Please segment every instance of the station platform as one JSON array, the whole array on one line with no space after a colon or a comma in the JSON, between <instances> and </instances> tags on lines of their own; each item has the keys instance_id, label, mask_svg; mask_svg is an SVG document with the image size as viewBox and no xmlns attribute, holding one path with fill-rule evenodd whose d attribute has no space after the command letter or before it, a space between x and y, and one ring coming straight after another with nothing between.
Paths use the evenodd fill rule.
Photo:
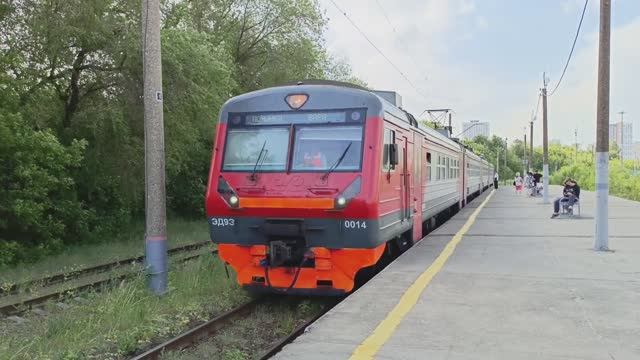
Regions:
<instances>
[{"instance_id":1,"label":"station platform","mask_svg":"<svg viewBox=\"0 0 640 360\"><path fill-rule=\"evenodd\" d=\"M640 203L613 197L609 200L609 244L611 252L593 252L594 214L595 193L583 191L581 195L581 217L550 219L552 204L542 205L542 199L516 195L511 187L502 187L478 198L396 260L373 279L318 320L302 335L276 355L275 359L602 359L640 359ZM554 187L549 194L561 194L561 188Z\"/></svg>"}]
</instances>

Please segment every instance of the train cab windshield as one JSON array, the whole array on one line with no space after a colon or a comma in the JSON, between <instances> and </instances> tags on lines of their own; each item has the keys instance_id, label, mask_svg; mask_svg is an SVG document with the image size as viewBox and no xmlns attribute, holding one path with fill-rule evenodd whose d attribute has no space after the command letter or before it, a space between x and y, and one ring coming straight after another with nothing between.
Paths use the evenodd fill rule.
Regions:
<instances>
[{"instance_id":1,"label":"train cab windshield","mask_svg":"<svg viewBox=\"0 0 640 360\"><path fill-rule=\"evenodd\" d=\"M357 171L361 170L364 119L365 109L351 109L334 111L304 111L273 113L230 114L222 171L277 172L290 171L294 172Z\"/></svg>"}]
</instances>

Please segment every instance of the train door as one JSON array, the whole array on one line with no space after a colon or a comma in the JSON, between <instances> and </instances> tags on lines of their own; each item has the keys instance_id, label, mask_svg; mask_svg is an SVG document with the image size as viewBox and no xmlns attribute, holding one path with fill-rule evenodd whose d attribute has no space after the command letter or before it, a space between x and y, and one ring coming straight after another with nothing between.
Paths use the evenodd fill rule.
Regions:
<instances>
[{"instance_id":1,"label":"train door","mask_svg":"<svg viewBox=\"0 0 640 360\"><path fill-rule=\"evenodd\" d=\"M414 242L419 241L422 237L422 184L423 180L422 175L422 164L425 163L425 159L422 155L422 136L414 132L413 137L414 141L413 146L413 176L412 180L413 184L412 209L413 215L413 236Z\"/></svg>"},{"instance_id":2,"label":"train door","mask_svg":"<svg viewBox=\"0 0 640 360\"><path fill-rule=\"evenodd\" d=\"M468 167L467 162L468 160L466 152L466 149L463 149L462 154L463 159L462 162L462 193L461 191L462 199L462 207L466 206L467 202L468 190Z\"/></svg>"},{"instance_id":3,"label":"train door","mask_svg":"<svg viewBox=\"0 0 640 360\"><path fill-rule=\"evenodd\" d=\"M411 162L412 154L409 140L406 136L402 136L399 146L402 150L401 157L399 158L401 165L401 191L402 205L403 221L411 219L413 206L412 195L412 190L413 186L411 180Z\"/></svg>"}]
</instances>

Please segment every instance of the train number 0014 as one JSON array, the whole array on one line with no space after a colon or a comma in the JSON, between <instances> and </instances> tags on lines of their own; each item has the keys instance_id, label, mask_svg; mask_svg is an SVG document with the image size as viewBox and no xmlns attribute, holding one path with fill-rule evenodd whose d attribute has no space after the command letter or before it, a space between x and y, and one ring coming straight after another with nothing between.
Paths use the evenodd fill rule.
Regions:
<instances>
[{"instance_id":1,"label":"train number 0014","mask_svg":"<svg viewBox=\"0 0 640 360\"><path fill-rule=\"evenodd\" d=\"M231 218L211 218L209 223L213 226L223 227L230 226L234 226L235 224L235 219Z\"/></svg>"},{"instance_id":2,"label":"train number 0014","mask_svg":"<svg viewBox=\"0 0 640 360\"><path fill-rule=\"evenodd\" d=\"M366 221L354 220L345 220L344 223L344 227L348 229L366 229L367 227Z\"/></svg>"}]
</instances>

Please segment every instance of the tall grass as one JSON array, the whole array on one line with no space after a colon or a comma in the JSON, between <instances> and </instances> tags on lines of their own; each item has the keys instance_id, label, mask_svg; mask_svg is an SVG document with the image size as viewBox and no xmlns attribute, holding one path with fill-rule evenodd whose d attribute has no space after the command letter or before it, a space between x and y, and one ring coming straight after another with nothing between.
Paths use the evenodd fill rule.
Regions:
<instances>
[{"instance_id":1,"label":"tall grass","mask_svg":"<svg viewBox=\"0 0 640 360\"><path fill-rule=\"evenodd\" d=\"M44 258L36 263L24 264L8 268L0 268L0 285L39 278L49 275L73 270L94 265L113 261L119 259L138 256L144 254L144 224L140 222L124 230L117 236L99 243L90 243L67 248L60 254ZM173 247L203 241L209 239L207 224L205 220L196 221L192 220L170 220L168 224L168 236L169 246Z\"/></svg>"},{"instance_id":2,"label":"tall grass","mask_svg":"<svg viewBox=\"0 0 640 360\"><path fill-rule=\"evenodd\" d=\"M88 293L85 301L65 310L59 310L53 305L49 305L50 314L43 318L31 313L24 324L13 324L5 320L0 328L0 359L81 359L88 358L109 359L120 358L156 340L185 330L191 322L206 319L247 300L246 295L236 284L233 277L227 278L223 266L216 258L207 257L176 267L169 275L169 292L161 298L152 294L146 289L144 276L131 281L124 282L113 288L99 293Z\"/></svg>"}]
</instances>

